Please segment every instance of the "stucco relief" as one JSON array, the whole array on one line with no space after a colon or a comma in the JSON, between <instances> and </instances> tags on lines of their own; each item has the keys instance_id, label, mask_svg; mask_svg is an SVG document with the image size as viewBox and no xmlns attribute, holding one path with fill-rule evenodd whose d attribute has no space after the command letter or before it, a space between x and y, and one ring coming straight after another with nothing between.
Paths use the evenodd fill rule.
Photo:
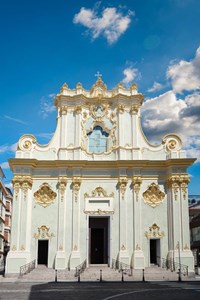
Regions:
<instances>
[{"instance_id":1,"label":"stucco relief","mask_svg":"<svg viewBox=\"0 0 200 300\"><path fill-rule=\"evenodd\" d=\"M155 222L153 225L149 227L149 231L147 231L146 230L145 235L148 239L153 238L162 238L164 235L165 237L165 235L164 231L160 232L160 228Z\"/></svg>"},{"instance_id":2,"label":"stucco relief","mask_svg":"<svg viewBox=\"0 0 200 300\"><path fill-rule=\"evenodd\" d=\"M114 197L114 193L112 192L109 196L106 190L99 186L96 188L94 188L96 189L92 191L91 195L90 195L87 193L84 194L84 198L88 198L99 197Z\"/></svg>"},{"instance_id":3,"label":"stucco relief","mask_svg":"<svg viewBox=\"0 0 200 300\"><path fill-rule=\"evenodd\" d=\"M54 192L48 184L49 183L43 183L43 184L39 189L39 190L34 193L34 197L36 202L37 203L45 208L46 207L54 202L55 198L57 197L57 193Z\"/></svg>"},{"instance_id":4,"label":"stucco relief","mask_svg":"<svg viewBox=\"0 0 200 300\"><path fill-rule=\"evenodd\" d=\"M160 190L159 186L154 183L153 182L143 194L144 202L151 206L151 207L155 208L155 207L163 202L165 195L165 193Z\"/></svg>"},{"instance_id":5,"label":"stucco relief","mask_svg":"<svg viewBox=\"0 0 200 300\"><path fill-rule=\"evenodd\" d=\"M116 148L117 144L116 131L117 125L116 116L116 112L112 111L110 108L109 104L105 103L101 103L101 99L97 104L92 104L88 105L88 110L83 112L82 116L83 116L81 123L82 134L81 145L81 149L85 151L89 154L91 153L89 150L89 141L88 134L93 131L93 130L96 126L100 126L104 132L108 134L107 144L107 148L105 152L104 153L108 154L110 153Z\"/></svg>"},{"instance_id":6,"label":"stucco relief","mask_svg":"<svg viewBox=\"0 0 200 300\"><path fill-rule=\"evenodd\" d=\"M42 225L42 226L38 228L38 233L35 233L34 236L35 239L48 239L55 236L54 235L54 234L49 232L50 228L49 229L46 225Z\"/></svg>"}]
</instances>

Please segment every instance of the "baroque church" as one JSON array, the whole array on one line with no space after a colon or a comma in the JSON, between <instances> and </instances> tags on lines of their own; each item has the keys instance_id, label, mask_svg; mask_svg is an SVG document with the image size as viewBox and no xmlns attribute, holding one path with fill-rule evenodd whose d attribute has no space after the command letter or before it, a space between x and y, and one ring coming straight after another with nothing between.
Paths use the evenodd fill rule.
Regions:
<instances>
[{"instance_id":1,"label":"baroque church","mask_svg":"<svg viewBox=\"0 0 200 300\"><path fill-rule=\"evenodd\" d=\"M13 184L14 190L11 247L7 257L6 274L19 274L21 266L35 260L37 265L44 264L49 268L73 270L85 260L87 267L97 264L111 265L113 259L128 265L134 269L144 269L152 264L160 265L162 259L167 259L187 265L192 274L194 266L193 257L190 247L188 204L188 190L189 176L186 169L196 160L187 157L180 138L174 134L169 134L164 137L159 145L152 145L144 135L141 125L140 109L145 98L138 91L135 82L128 90L120 83L113 89L109 91L100 76L90 90L86 90L79 82L73 90L64 83L54 101L57 111L57 126L51 141L46 145L40 145L32 134L25 134L19 140L15 158L8 160L13 173Z\"/></svg>"}]
</instances>

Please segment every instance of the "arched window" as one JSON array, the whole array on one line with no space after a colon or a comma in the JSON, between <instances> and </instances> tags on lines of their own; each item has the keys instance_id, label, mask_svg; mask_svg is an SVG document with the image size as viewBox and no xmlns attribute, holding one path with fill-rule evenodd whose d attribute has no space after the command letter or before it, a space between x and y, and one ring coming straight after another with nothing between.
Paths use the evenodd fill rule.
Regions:
<instances>
[{"instance_id":1,"label":"arched window","mask_svg":"<svg viewBox=\"0 0 200 300\"><path fill-rule=\"evenodd\" d=\"M107 143L108 133L104 131L103 130L100 126L95 126L92 132L88 133L89 143L89 152L93 152L97 153L106 152L107 150Z\"/></svg>"}]
</instances>

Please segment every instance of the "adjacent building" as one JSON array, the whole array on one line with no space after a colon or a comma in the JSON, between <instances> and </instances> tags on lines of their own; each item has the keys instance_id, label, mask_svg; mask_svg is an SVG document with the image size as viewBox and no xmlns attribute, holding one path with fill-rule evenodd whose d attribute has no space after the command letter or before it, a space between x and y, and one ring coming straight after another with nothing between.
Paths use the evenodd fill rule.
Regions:
<instances>
[{"instance_id":1,"label":"adjacent building","mask_svg":"<svg viewBox=\"0 0 200 300\"><path fill-rule=\"evenodd\" d=\"M9 250L10 241L11 229L11 222L12 202L12 193L3 183L4 174L0 166L0 266L4 266L4 264L5 258Z\"/></svg>"},{"instance_id":2,"label":"adjacent building","mask_svg":"<svg viewBox=\"0 0 200 300\"><path fill-rule=\"evenodd\" d=\"M174 134L167 134L158 146L150 144L142 131L140 111L144 99L134 83L128 90L120 83L113 90L108 90L100 76L90 90L85 90L79 82L74 90L64 84L55 98L55 105L57 109L57 126L53 137L48 145L40 145L32 134L26 134L20 138L15 158L8 160L14 175L13 180L14 192L11 249L7 257L6 274L18 274L21 266L34 260L39 264L46 264L48 268L65 269L73 269L86 260L86 265L104 264L111 266L113 260L122 262L136 269L143 269L153 264L160 264L162 258L188 265L190 274L194 271L194 260L190 247L188 203L188 184L190 180L187 169L196 159L187 158L180 138Z\"/></svg>"}]
</instances>

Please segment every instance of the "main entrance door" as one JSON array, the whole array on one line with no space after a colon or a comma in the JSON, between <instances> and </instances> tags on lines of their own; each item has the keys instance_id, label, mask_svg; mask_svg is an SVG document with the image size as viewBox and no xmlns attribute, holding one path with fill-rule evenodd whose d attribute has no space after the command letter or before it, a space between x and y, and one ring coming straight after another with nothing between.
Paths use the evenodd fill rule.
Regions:
<instances>
[{"instance_id":1,"label":"main entrance door","mask_svg":"<svg viewBox=\"0 0 200 300\"><path fill-rule=\"evenodd\" d=\"M90 238L89 249L90 259L89 259L91 264L107 264L108 262L108 218L95 217L91 217L90 216L89 221Z\"/></svg>"},{"instance_id":2,"label":"main entrance door","mask_svg":"<svg viewBox=\"0 0 200 300\"><path fill-rule=\"evenodd\" d=\"M47 265L48 263L48 240L38 240L38 264L42 264Z\"/></svg>"}]
</instances>

